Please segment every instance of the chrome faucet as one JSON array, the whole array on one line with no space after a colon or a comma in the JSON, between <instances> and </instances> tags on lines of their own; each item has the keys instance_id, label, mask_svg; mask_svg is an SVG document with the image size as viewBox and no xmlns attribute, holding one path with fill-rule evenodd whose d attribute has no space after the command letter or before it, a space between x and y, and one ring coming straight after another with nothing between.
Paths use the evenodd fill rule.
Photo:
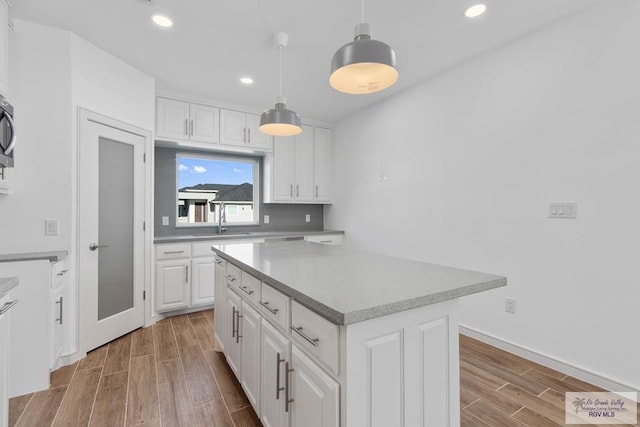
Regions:
<instances>
[{"instance_id":1,"label":"chrome faucet","mask_svg":"<svg viewBox=\"0 0 640 427\"><path fill-rule=\"evenodd\" d=\"M223 201L220 201L219 208L218 229L218 234L220 234L223 232L227 231L226 224L226 208Z\"/></svg>"}]
</instances>

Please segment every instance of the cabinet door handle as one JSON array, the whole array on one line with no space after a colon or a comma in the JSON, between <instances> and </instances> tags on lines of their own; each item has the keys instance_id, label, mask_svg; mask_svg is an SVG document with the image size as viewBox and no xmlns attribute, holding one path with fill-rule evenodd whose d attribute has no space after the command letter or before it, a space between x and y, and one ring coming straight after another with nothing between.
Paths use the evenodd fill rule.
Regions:
<instances>
[{"instance_id":1,"label":"cabinet door handle","mask_svg":"<svg viewBox=\"0 0 640 427\"><path fill-rule=\"evenodd\" d=\"M298 334L304 339L316 348L319 344L319 338L313 338L303 332L303 327L300 327L290 326L290 329Z\"/></svg>"},{"instance_id":2,"label":"cabinet door handle","mask_svg":"<svg viewBox=\"0 0 640 427\"><path fill-rule=\"evenodd\" d=\"M279 310L278 308L272 308L269 306L269 302L265 302L261 301L259 303L266 309L271 313L276 316Z\"/></svg>"},{"instance_id":3,"label":"cabinet door handle","mask_svg":"<svg viewBox=\"0 0 640 427\"><path fill-rule=\"evenodd\" d=\"M187 283L189 282L188 278L189 266L186 266L185 273L185 282Z\"/></svg>"},{"instance_id":4,"label":"cabinet door handle","mask_svg":"<svg viewBox=\"0 0 640 427\"><path fill-rule=\"evenodd\" d=\"M225 275L225 278L230 281L235 283L236 279L234 276L230 275Z\"/></svg>"},{"instance_id":5,"label":"cabinet door handle","mask_svg":"<svg viewBox=\"0 0 640 427\"><path fill-rule=\"evenodd\" d=\"M239 343L239 339L243 337L240 334L240 319L244 316L240 315L240 309L236 310L237 324L236 338L236 342L237 344Z\"/></svg>"},{"instance_id":6,"label":"cabinet door handle","mask_svg":"<svg viewBox=\"0 0 640 427\"><path fill-rule=\"evenodd\" d=\"M250 145L251 141L251 128L246 129L248 130L248 134L247 143L249 143Z\"/></svg>"},{"instance_id":7,"label":"cabinet door handle","mask_svg":"<svg viewBox=\"0 0 640 427\"><path fill-rule=\"evenodd\" d=\"M294 402L294 399L290 397L290 384L289 386L290 381L289 377L291 372L294 372L294 369L290 368L288 362L286 362L285 365L285 412L289 412L289 408L290 404Z\"/></svg>"},{"instance_id":8,"label":"cabinet door handle","mask_svg":"<svg viewBox=\"0 0 640 427\"><path fill-rule=\"evenodd\" d=\"M240 287L239 285L239 289L246 293L246 294L251 295L255 292L249 288L245 285L241 285Z\"/></svg>"},{"instance_id":9,"label":"cabinet door handle","mask_svg":"<svg viewBox=\"0 0 640 427\"><path fill-rule=\"evenodd\" d=\"M192 120L190 120L190 135L193 136L194 134L194 121Z\"/></svg>"},{"instance_id":10,"label":"cabinet door handle","mask_svg":"<svg viewBox=\"0 0 640 427\"><path fill-rule=\"evenodd\" d=\"M63 323L63 297L61 296L57 302L56 300L56 304L59 304L59 317L55 319L56 322L60 322L59 323L61 326Z\"/></svg>"},{"instance_id":11,"label":"cabinet door handle","mask_svg":"<svg viewBox=\"0 0 640 427\"><path fill-rule=\"evenodd\" d=\"M315 197L318 198L318 185L316 185L315 188Z\"/></svg>"},{"instance_id":12,"label":"cabinet door handle","mask_svg":"<svg viewBox=\"0 0 640 427\"><path fill-rule=\"evenodd\" d=\"M16 300L4 304L0 310L0 316L4 314L10 309L14 306L20 301L16 299Z\"/></svg>"},{"instance_id":13,"label":"cabinet door handle","mask_svg":"<svg viewBox=\"0 0 640 427\"><path fill-rule=\"evenodd\" d=\"M185 134L187 137L189 133L188 130L188 119L185 119Z\"/></svg>"},{"instance_id":14,"label":"cabinet door handle","mask_svg":"<svg viewBox=\"0 0 640 427\"><path fill-rule=\"evenodd\" d=\"M300 185L296 184L296 198L300 197L299 196L299 186Z\"/></svg>"},{"instance_id":15,"label":"cabinet door handle","mask_svg":"<svg viewBox=\"0 0 640 427\"><path fill-rule=\"evenodd\" d=\"M243 128L243 142L247 143L247 128L245 128L247 127Z\"/></svg>"},{"instance_id":16,"label":"cabinet door handle","mask_svg":"<svg viewBox=\"0 0 640 427\"><path fill-rule=\"evenodd\" d=\"M290 197L293 198L293 184L290 184Z\"/></svg>"},{"instance_id":17,"label":"cabinet door handle","mask_svg":"<svg viewBox=\"0 0 640 427\"><path fill-rule=\"evenodd\" d=\"M58 277L62 276L68 272L68 269L64 269L62 270L56 274L58 275L56 276L60 276Z\"/></svg>"},{"instance_id":18,"label":"cabinet door handle","mask_svg":"<svg viewBox=\"0 0 640 427\"><path fill-rule=\"evenodd\" d=\"M162 253L166 255L171 254L180 254L186 252L183 250L179 250L181 251L165 251Z\"/></svg>"},{"instance_id":19,"label":"cabinet door handle","mask_svg":"<svg viewBox=\"0 0 640 427\"><path fill-rule=\"evenodd\" d=\"M235 314L236 308L234 307L232 307L232 338L235 338L236 331L235 326L235 322L236 318Z\"/></svg>"},{"instance_id":20,"label":"cabinet door handle","mask_svg":"<svg viewBox=\"0 0 640 427\"><path fill-rule=\"evenodd\" d=\"M278 351L277 355L276 372L276 400L280 400L279 399L280 392L284 390L284 387L281 387L280 382L280 366L282 362L286 362L284 361L286 360L281 358L281 355Z\"/></svg>"}]
</instances>

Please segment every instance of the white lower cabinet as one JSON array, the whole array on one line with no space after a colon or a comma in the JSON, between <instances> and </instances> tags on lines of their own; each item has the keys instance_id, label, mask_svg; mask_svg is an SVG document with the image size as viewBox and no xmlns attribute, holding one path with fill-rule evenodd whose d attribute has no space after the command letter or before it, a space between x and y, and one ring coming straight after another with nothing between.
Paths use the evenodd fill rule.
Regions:
<instances>
[{"instance_id":1,"label":"white lower cabinet","mask_svg":"<svg viewBox=\"0 0 640 427\"><path fill-rule=\"evenodd\" d=\"M227 318L227 341L225 344L225 353L226 359L232 371L239 380L241 380L241 359L242 355L241 330L241 306L242 302L240 297L236 293L227 288L227 302L226 306Z\"/></svg>"},{"instance_id":2,"label":"white lower cabinet","mask_svg":"<svg viewBox=\"0 0 640 427\"><path fill-rule=\"evenodd\" d=\"M241 338L242 343L241 358L241 385L251 404L258 415L260 412L260 394L261 372L260 368L261 318L260 314L243 300L242 305L241 329L242 333Z\"/></svg>"},{"instance_id":3,"label":"white lower cabinet","mask_svg":"<svg viewBox=\"0 0 640 427\"><path fill-rule=\"evenodd\" d=\"M60 287L51 290L50 297L51 347L50 355L51 354L50 368L53 370L59 368L59 359L62 354L63 348L64 298L63 300L63 286L58 286Z\"/></svg>"},{"instance_id":4,"label":"white lower cabinet","mask_svg":"<svg viewBox=\"0 0 640 427\"><path fill-rule=\"evenodd\" d=\"M293 344L292 349L292 360L290 370L291 380L291 425L309 427L336 427L340 426L339 401L340 397L339 390L339 384Z\"/></svg>"},{"instance_id":5,"label":"white lower cabinet","mask_svg":"<svg viewBox=\"0 0 640 427\"><path fill-rule=\"evenodd\" d=\"M218 256L214 256L215 270L215 274L214 291L215 295L214 308L214 337L217 341L218 346L224 351L227 340L226 338L227 326L227 296L226 291L227 287L225 278L227 262Z\"/></svg>"},{"instance_id":6,"label":"white lower cabinet","mask_svg":"<svg viewBox=\"0 0 640 427\"><path fill-rule=\"evenodd\" d=\"M197 305L212 304L214 301L215 265L216 265L213 256L207 256L209 257L195 258L191 260L191 305L195 306Z\"/></svg>"},{"instance_id":7,"label":"white lower cabinet","mask_svg":"<svg viewBox=\"0 0 640 427\"><path fill-rule=\"evenodd\" d=\"M285 381L287 377L286 364L290 362L290 341L264 318L262 324L261 345L262 349L261 360L261 407L260 420L265 427L289 427L287 396L289 389Z\"/></svg>"},{"instance_id":8,"label":"white lower cabinet","mask_svg":"<svg viewBox=\"0 0 640 427\"><path fill-rule=\"evenodd\" d=\"M163 311L181 309L189 306L189 294L188 281L190 259L183 259L181 260L165 260L156 262L156 293L155 298L157 311Z\"/></svg>"},{"instance_id":9,"label":"white lower cabinet","mask_svg":"<svg viewBox=\"0 0 640 427\"><path fill-rule=\"evenodd\" d=\"M227 304L226 308L229 324L226 332L230 335L225 346L225 353L229 366L238 379L247 397L257 413L260 413L260 343L261 317L259 313L244 301L232 289L227 289Z\"/></svg>"},{"instance_id":10,"label":"white lower cabinet","mask_svg":"<svg viewBox=\"0 0 640 427\"><path fill-rule=\"evenodd\" d=\"M8 425L8 364L9 342L9 312L0 314L0 427L4 427ZM11 301L9 296L6 295L0 299L0 308L2 308Z\"/></svg>"}]
</instances>

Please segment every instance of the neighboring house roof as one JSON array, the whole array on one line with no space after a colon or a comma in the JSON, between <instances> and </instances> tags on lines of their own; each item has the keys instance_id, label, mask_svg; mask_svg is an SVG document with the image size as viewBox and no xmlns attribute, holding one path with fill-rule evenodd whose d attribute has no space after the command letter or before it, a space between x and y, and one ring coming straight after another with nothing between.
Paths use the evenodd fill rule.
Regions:
<instances>
[{"instance_id":1,"label":"neighboring house roof","mask_svg":"<svg viewBox=\"0 0 640 427\"><path fill-rule=\"evenodd\" d=\"M216 192L216 196L213 202L218 201L251 202L253 199L253 185L248 183L244 183L239 185L217 184L200 184L190 187L186 187L179 189L179 192Z\"/></svg>"}]
</instances>

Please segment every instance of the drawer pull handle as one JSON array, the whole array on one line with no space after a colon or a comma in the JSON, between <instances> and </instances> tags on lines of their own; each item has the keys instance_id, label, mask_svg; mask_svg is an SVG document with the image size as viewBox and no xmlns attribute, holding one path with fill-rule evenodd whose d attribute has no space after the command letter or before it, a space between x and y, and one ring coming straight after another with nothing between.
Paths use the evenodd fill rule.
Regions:
<instances>
[{"instance_id":1,"label":"drawer pull handle","mask_svg":"<svg viewBox=\"0 0 640 427\"><path fill-rule=\"evenodd\" d=\"M251 295L255 292L249 288L245 285L241 285L240 287L239 285L239 289L246 293L246 294Z\"/></svg>"},{"instance_id":2,"label":"drawer pull handle","mask_svg":"<svg viewBox=\"0 0 640 427\"><path fill-rule=\"evenodd\" d=\"M230 275L226 275L225 278L230 281L235 283L236 279L234 276Z\"/></svg>"},{"instance_id":3,"label":"drawer pull handle","mask_svg":"<svg viewBox=\"0 0 640 427\"><path fill-rule=\"evenodd\" d=\"M220 260L216 258L215 257L214 261L217 265L221 265L223 262Z\"/></svg>"},{"instance_id":4,"label":"drawer pull handle","mask_svg":"<svg viewBox=\"0 0 640 427\"><path fill-rule=\"evenodd\" d=\"M20 301L16 299L16 300L4 304L0 310L0 315L6 314L5 313L19 302Z\"/></svg>"},{"instance_id":5,"label":"drawer pull handle","mask_svg":"<svg viewBox=\"0 0 640 427\"><path fill-rule=\"evenodd\" d=\"M166 255L173 254L180 254L186 252L183 250L179 251L168 251L162 252Z\"/></svg>"},{"instance_id":6,"label":"drawer pull handle","mask_svg":"<svg viewBox=\"0 0 640 427\"><path fill-rule=\"evenodd\" d=\"M303 332L303 327L299 327L291 326L290 329L298 334L304 339L316 348L319 344L319 338L313 338Z\"/></svg>"},{"instance_id":7,"label":"drawer pull handle","mask_svg":"<svg viewBox=\"0 0 640 427\"><path fill-rule=\"evenodd\" d=\"M260 305L261 305L271 313L276 316L279 310L278 308L272 308L269 306L269 302L266 302L260 301Z\"/></svg>"},{"instance_id":8,"label":"drawer pull handle","mask_svg":"<svg viewBox=\"0 0 640 427\"><path fill-rule=\"evenodd\" d=\"M68 269L64 269L57 273L57 276L61 277L62 276L68 272Z\"/></svg>"}]
</instances>

